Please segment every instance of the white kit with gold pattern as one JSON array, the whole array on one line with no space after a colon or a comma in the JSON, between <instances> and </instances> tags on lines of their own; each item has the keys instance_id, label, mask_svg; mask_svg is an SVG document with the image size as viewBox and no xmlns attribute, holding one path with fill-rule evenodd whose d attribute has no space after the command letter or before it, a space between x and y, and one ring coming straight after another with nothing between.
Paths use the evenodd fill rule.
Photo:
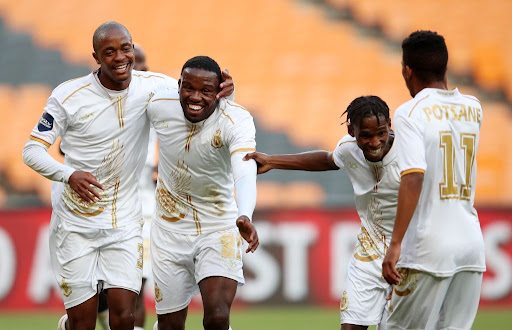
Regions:
<instances>
[{"instance_id":1,"label":"white kit with gold pattern","mask_svg":"<svg viewBox=\"0 0 512 330\"><path fill-rule=\"evenodd\" d=\"M479 139L479 132L483 116L482 106L476 97L461 94L457 89L451 91L427 88L421 91L411 100L400 106L395 112L394 123L397 135L395 143L400 147L401 152L398 157L401 175L413 172L424 173L424 180L420 199L403 240L401 256L397 266L420 270L436 276L451 276L460 271L485 272L485 256L483 240L477 213L474 207L476 176L476 156Z\"/></svg>"},{"instance_id":2,"label":"white kit with gold pattern","mask_svg":"<svg viewBox=\"0 0 512 330\"><path fill-rule=\"evenodd\" d=\"M95 203L84 202L66 183L61 196L53 196L55 210L61 219L77 225L103 229L120 227L130 223L138 222L142 219L140 202L138 196L137 185L146 158L148 147L149 122L145 113L147 104L154 90L169 88L176 89L178 84L174 79L158 73L133 71L129 87L121 91L108 90L100 84L96 72L64 83L55 88L47 102L43 115L31 134L31 143L41 143L47 147L53 144L58 136L62 137L61 149L65 154L65 164L74 169L92 173L106 189L100 192L102 200Z\"/></svg>"},{"instance_id":3,"label":"white kit with gold pattern","mask_svg":"<svg viewBox=\"0 0 512 330\"><path fill-rule=\"evenodd\" d=\"M362 268L380 277L382 270L382 262L389 244L396 214L396 209L398 190L400 179L397 161L397 148L393 145L381 162L371 162L366 160L354 137L346 134L339 142L333 153L333 159L337 166L345 170L351 181L354 191L356 208L361 221L361 230L357 238L357 243L353 258L359 268Z\"/></svg>"},{"instance_id":4,"label":"white kit with gold pattern","mask_svg":"<svg viewBox=\"0 0 512 330\"><path fill-rule=\"evenodd\" d=\"M248 110L229 100L221 99L216 109L209 118L197 123L191 123L185 117L179 99L178 91L168 91L155 94L148 107L148 115L158 135L159 151L159 165L156 198L156 222L170 231L185 234L199 234L227 229L234 226L237 215L237 208L234 196L234 184L231 165L231 155L238 152L250 152L255 150L255 129L253 119Z\"/></svg>"}]
</instances>

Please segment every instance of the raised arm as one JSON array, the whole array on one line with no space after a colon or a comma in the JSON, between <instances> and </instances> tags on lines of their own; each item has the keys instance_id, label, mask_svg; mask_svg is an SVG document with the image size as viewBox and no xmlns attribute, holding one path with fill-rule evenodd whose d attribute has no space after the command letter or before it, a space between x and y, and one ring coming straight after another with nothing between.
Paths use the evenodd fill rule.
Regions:
<instances>
[{"instance_id":1,"label":"raised arm","mask_svg":"<svg viewBox=\"0 0 512 330\"><path fill-rule=\"evenodd\" d=\"M325 151L313 151L296 154L270 155L258 152L249 153L244 158L244 160L254 159L256 161L258 168L258 174L261 174L273 169L292 170L315 171L322 171L337 170L340 168L334 163L332 152Z\"/></svg>"}]
</instances>

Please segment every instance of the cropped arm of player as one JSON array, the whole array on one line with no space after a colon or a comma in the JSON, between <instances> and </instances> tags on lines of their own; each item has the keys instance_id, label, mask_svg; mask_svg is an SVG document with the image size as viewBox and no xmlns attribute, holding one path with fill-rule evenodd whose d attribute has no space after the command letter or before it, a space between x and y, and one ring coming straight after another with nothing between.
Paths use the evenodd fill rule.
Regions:
<instances>
[{"instance_id":1,"label":"cropped arm of player","mask_svg":"<svg viewBox=\"0 0 512 330\"><path fill-rule=\"evenodd\" d=\"M256 161L258 168L257 173L260 174L265 173L273 169L292 170L315 171L321 171L338 170L339 168L335 163L333 159L333 152L323 151L314 151L295 154L273 155L268 155L263 153L257 152L250 153L245 156L244 160L254 159Z\"/></svg>"},{"instance_id":2,"label":"cropped arm of player","mask_svg":"<svg viewBox=\"0 0 512 330\"><path fill-rule=\"evenodd\" d=\"M424 176L424 174L420 172L413 172L402 176L398 196L398 201L396 217L391 240L389 248L383 261L383 276L388 283L394 285L398 285L401 277L395 267L401 252L401 244L417 205L421 193Z\"/></svg>"},{"instance_id":3,"label":"cropped arm of player","mask_svg":"<svg viewBox=\"0 0 512 330\"><path fill-rule=\"evenodd\" d=\"M252 215L255 209L257 192L256 191L256 161L243 161L243 154L239 152L231 155L231 160L232 168L236 191L235 199L236 199L238 210L238 217L236 223L241 235L249 244L246 253L255 251L259 245L259 241L256 229L252 223Z\"/></svg>"},{"instance_id":4,"label":"cropped arm of player","mask_svg":"<svg viewBox=\"0 0 512 330\"><path fill-rule=\"evenodd\" d=\"M219 86L221 90L219 92L216 96L217 99L224 97L232 101L234 101L234 84L232 78L227 69L226 69L221 72L223 80L221 84Z\"/></svg>"},{"instance_id":5,"label":"cropped arm of player","mask_svg":"<svg viewBox=\"0 0 512 330\"><path fill-rule=\"evenodd\" d=\"M77 192L82 199L88 202L95 202L94 198L101 199L100 195L91 185L104 189L104 188L91 173L76 170L69 166L60 163L48 154L48 149L55 141L63 129L66 125L66 118L64 111L55 97L50 97L48 101L41 119L33 130L29 139L24 147L22 156L25 164L43 176L51 180L68 183L73 190Z\"/></svg>"}]
</instances>

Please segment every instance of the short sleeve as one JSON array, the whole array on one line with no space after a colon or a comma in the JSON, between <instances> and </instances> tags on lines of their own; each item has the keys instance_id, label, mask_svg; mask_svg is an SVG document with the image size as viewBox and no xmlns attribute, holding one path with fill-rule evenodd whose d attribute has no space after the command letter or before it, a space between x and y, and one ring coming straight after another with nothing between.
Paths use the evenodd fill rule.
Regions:
<instances>
[{"instance_id":1,"label":"short sleeve","mask_svg":"<svg viewBox=\"0 0 512 330\"><path fill-rule=\"evenodd\" d=\"M342 155L342 146L344 142L344 138L342 138L337 144L332 154L333 160L337 167L341 169L343 169L345 168Z\"/></svg>"},{"instance_id":2,"label":"short sleeve","mask_svg":"<svg viewBox=\"0 0 512 330\"><path fill-rule=\"evenodd\" d=\"M66 111L56 97L52 95L48 100L43 113L38 122L31 133L31 139L40 142L48 147L52 145L60 135L62 135L67 129L69 120Z\"/></svg>"},{"instance_id":3,"label":"short sleeve","mask_svg":"<svg viewBox=\"0 0 512 330\"><path fill-rule=\"evenodd\" d=\"M394 124L396 136L394 143L398 148L399 152L397 157L400 172L402 175L407 171L415 171L413 170L425 171L427 167L425 152L425 147L423 134L423 130L419 124L415 122L414 118L406 117L398 113L394 116Z\"/></svg>"},{"instance_id":4,"label":"short sleeve","mask_svg":"<svg viewBox=\"0 0 512 330\"><path fill-rule=\"evenodd\" d=\"M252 116L246 116L234 124L228 132L227 136L227 140L230 154L232 155L238 152L246 152L244 153L252 152L256 150L255 131L256 133L254 122Z\"/></svg>"}]
</instances>

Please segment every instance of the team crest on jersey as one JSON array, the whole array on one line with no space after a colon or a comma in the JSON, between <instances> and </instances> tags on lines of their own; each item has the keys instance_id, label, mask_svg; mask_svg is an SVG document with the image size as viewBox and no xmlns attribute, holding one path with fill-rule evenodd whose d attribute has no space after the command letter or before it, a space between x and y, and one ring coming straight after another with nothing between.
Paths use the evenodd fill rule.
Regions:
<instances>
[{"instance_id":1,"label":"team crest on jersey","mask_svg":"<svg viewBox=\"0 0 512 330\"><path fill-rule=\"evenodd\" d=\"M41 117L38 123L38 130L41 132L48 131L52 130L53 126L54 119L51 115L46 112L44 112Z\"/></svg>"},{"instance_id":2,"label":"team crest on jersey","mask_svg":"<svg viewBox=\"0 0 512 330\"><path fill-rule=\"evenodd\" d=\"M348 298L347 293L348 292L344 291L340 301L340 311L346 311L348 308Z\"/></svg>"},{"instance_id":3,"label":"team crest on jersey","mask_svg":"<svg viewBox=\"0 0 512 330\"><path fill-rule=\"evenodd\" d=\"M221 134L221 130L219 129L217 129L217 130L214 136L213 135L212 143L211 143L214 148L221 148L223 145L220 134Z\"/></svg>"},{"instance_id":4,"label":"team crest on jersey","mask_svg":"<svg viewBox=\"0 0 512 330\"><path fill-rule=\"evenodd\" d=\"M61 288L65 297L69 297L72 293L72 290L70 286L66 283L64 277L60 285L60 289Z\"/></svg>"},{"instance_id":5,"label":"team crest on jersey","mask_svg":"<svg viewBox=\"0 0 512 330\"><path fill-rule=\"evenodd\" d=\"M155 301L157 302L161 302L163 298L163 297L162 293L157 284L155 280L154 286L155 296Z\"/></svg>"}]
</instances>

